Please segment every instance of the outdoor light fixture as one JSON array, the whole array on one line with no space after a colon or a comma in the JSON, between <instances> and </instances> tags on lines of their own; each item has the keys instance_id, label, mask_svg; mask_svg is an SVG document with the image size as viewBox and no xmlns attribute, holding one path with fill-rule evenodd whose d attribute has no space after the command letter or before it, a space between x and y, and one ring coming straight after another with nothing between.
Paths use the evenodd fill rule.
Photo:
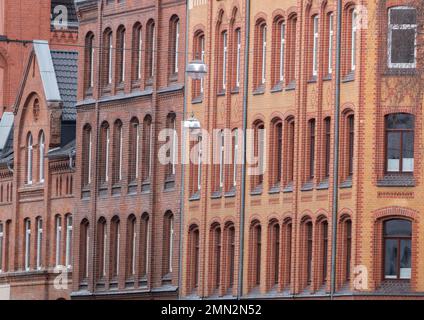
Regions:
<instances>
[{"instance_id":1,"label":"outdoor light fixture","mask_svg":"<svg viewBox=\"0 0 424 320\"><path fill-rule=\"evenodd\" d=\"M188 76L195 80L203 79L207 73L207 67L205 63L203 61L199 60L194 60L187 65L187 67L186 71Z\"/></svg>"},{"instance_id":2,"label":"outdoor light fixture","mask_svg":"<svg viewBox=\"0 0 424 320\"><path fill-rule=\"evenodd\" d=\"M195 118L194 114L193 113L185 122L184 120L184 127L193 131L202 129L201 128L201 125L199 120Z\"/></svg>"}]
</instances>

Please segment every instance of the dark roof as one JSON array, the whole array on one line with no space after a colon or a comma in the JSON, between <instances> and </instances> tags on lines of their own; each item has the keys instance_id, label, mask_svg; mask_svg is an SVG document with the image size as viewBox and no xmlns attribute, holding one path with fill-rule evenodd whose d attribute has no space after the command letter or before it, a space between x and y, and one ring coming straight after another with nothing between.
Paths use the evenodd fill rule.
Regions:
<instances>
[{"instance_id":1,"label":"dark roof","mask_svg":"<svg viewBox=\"0 0 424 320\"><path fill-rule=\"evenodd\" d=\"M78 54L77 52L71 51L51 51L52 59L60 94L63 101L62 118L65 121L76 121L76 109L75 107L77 99Z\"/></svg>"},{"instance_id":2,"label":"dark roof","mask_svg":"<svg viewBox=\"0 0 424 320\"><path fill-rule=\"evenodd\" d=\"M74 0L52 0L51 3L51 12L52 20L58 15L54 13L54 9L58 6L65 6L67 7L68 17L68 21L72 24L74 24L78 22L77 14L76 13L75 4Z\"/></svg>"},{"instance_id":3,"label":"dark roof","mask_svg":"<svg viewBox=\"0 0 424 320\"><path fill-rule=\"evenodd\" d=\"M6 164L12 160L13 158L13 127L10 135L9 133L9 136L5 146L3 150L0 150L0 164Z\"/></svg>"},{"instance_id":4,"label":"dark roof","mask_svg":"<svg viewBox=\"0 0 424 320\"><path fill-rule=\"evenodd\" d=\"M57 149L54 149L48 153L48 158L51 159L64 158L69 157L70 154L74 155L75 151L75 147L76 143L75 139L73 140L64 146Z\"/></svg>"}]
</instances>

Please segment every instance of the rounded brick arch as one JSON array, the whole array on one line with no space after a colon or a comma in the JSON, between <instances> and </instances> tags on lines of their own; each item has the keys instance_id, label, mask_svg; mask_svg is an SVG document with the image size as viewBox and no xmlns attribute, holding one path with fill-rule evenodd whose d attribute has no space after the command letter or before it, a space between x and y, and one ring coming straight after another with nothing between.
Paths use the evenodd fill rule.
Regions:
<instances>
[{"instance_id":1,"label":"rounded brick arch","mask_svg":"<svg viewBox=\"0 0 424 320\"><path fill-rule=\"evenodd\" d=\"M391 206L389 207L383 208L373 211L373 216L375 221L377 221L388 218L393 217L401 217L410 219L416 222L419 220L419 212L413 209L404 207L395 206Z\"/></svg>"}]
</instances>

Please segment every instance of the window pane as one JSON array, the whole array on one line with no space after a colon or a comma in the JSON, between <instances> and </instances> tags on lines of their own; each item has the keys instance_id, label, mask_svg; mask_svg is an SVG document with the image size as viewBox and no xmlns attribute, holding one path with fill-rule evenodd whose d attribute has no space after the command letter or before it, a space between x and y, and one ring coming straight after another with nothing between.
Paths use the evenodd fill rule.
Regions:
<instances>
[{"instance_id":1,"label":"window pane","mask_svg":"<svg viewBox=\"0 0 424 320\"><path fill-rule=\"evenodd\" d=\"M411 277L411 240L401 240L400 243L400 273L399 277L402 279L410 279Z\"/></svg>"},{"instance_id":2,"label":"window pane","mask_svg":"<svg viewBox=\"0 0 424 320\"><path fill-rule=\"evenodd\" d=\"M388 132L387 137L387 171L390 172L399 172L400 168L400 140L401 134L398 132Z\"/></svg>"},{"instance_id":3,"label":"window pane","mask_svg":"<svg viewBox=\"0 0 424 320\"><path fill-rule=\"evenodd\" d=\"M414 127L414 116L404 113L399 113L397 114L393 114L389 115L386 117L387 129L413 129Z\"/></svg>"},{"instance_id":4,"label":"window pane","mask_svg":"<svg viewBox=\"0 0 424 320\"><path fill-rule=\"evenodd\" d=\"M414 168L414 133L412 132L404 132L402 138L403 136L402 147L402 166L403 172L413 172Z\"/></svg>"},{"instance_id":5,"label":"window pane","mask_svg":"<svg viewBox=\"0 0 424 320\"><path fill-rule=\"evenodd\" d=\"M415 28L413 29L396 29L392 30L391 45L391 63L415 63L415 36L416 32Z\"/></svg>"},{"instance_id":6,"label":"window pane","mask_svg":"<svg viewBox=\"0 0 424 320\"><path fill-rule=\"evenodd\" d=\"M390 12L390 23L393 24L416 24L416 10L411 8L412 9L392 9Z\"/></svg>"},{"instance_id":7,"label":"window pane","mask_svg":"<svg viewBox=\"0 0 424 320\"><path fill-rule=\"evenodd\" d=\"M407 237L412 235L412 231L411 222L406 220L401 220L397 219L399 220L390 220L386 222L385 221L384 232L385 236L392 236L390 237L397 236L405 236Z\"/></svg>"},{"instance_id":8,"label":"window pane","mask_svg":"<svg viewBox=\"0 0 424 320\"><path fill-rule=\"evenodd\" d=\"M392 279L396 279L397 277L397 264L398 258L397 260L398 252L398 240L389 239L385 241L385 278Z\"/></svg>"}]
</instances>

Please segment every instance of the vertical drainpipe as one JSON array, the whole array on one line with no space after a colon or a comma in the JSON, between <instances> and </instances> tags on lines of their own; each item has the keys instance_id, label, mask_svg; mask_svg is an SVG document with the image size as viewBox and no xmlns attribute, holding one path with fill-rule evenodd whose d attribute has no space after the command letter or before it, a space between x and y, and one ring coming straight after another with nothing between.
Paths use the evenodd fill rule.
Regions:
<instances>
[{"instance_id":1,"label":"vertical drainpipe","mask_svg":"<svg viewBox=\"0 0 424 320\"><path fill-rule=\"evenodd\" d=\"M186 71L184 69L184 89L183 104L182 127L182 140L181 144L182 148L181 155L181 179L180 186L181 190L180 199L180 228L179 259L178 282L178 294L180 300L182 297L182 275L183 263L184 235L184 215L185 193L185 172L186 150L186 129L184 125L185 117L186 119L187 107L188 85L188 80ZM185 64L184 68L186 69L189 62L188 58L189 42L189 2L192 0L186 0L186 13L185 48Z\"/></svg>"},{"instance_id":2,"label":"vertical drainpipe","mask_svg":"<svg viewBox=\"0 0 424 320\"><path fill-rule=\"evenodd\" d=\"M245 0L246 13L245 35L244 77L243 116L243 158L242 171L241 194L240 224L239 226L240 230L239 258L238 275L238 282L237 299L241 299L243 292L243 269L244 255L245 211L246 187L246 175L247 157L246 153L247 145L246 133L247 129L247 106L248 100L249 58L250 36L250 0Z\"/></svg>"},{"instance_id":3,"label":"vertical drainpipe","mask_svg":"<svg viewBox=\"0 0 424 320\"><path fill-rule=\"evenodd\" d=\"M336 265L337 243L338 206L338 197L339 175L339 147L340 107L340 86L341 72L340 68L341 64L341 37L342 15L342 0L338 0L337 7L337 30L336 53L336 73L335 99L334 122L334 147L333 170L333 183L332 206L332 249L331 256L331 285L330 298L333 299L336 288Z\"/></svg>"}]
</instances>

